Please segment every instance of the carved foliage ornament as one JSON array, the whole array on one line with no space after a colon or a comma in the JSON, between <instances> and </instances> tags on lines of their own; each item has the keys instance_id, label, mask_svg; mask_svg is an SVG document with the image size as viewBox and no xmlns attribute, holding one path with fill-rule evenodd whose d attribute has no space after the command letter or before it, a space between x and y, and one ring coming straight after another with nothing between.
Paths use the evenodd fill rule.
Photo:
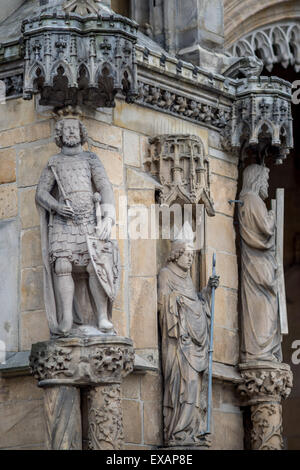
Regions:
<instances>
[{"instance_id":1,"label":"carved foliage ornament","mask_svg":"<svg viewBox=\"0 0 300 470\"><path fill-rule=\"evenodd\" d=\"M138 93L137 102L148 107L164 111L170 114L176 115L192 121L199 122L221 129L223 129L226 125L230 116L229 111L219 107L214 107L210 105L202 103L198 101L173 92L158 86L151 85L140 81L138 83Z\"/></svg>"},{"instance_id":2,"label":"carved foliage ornament","mask_svg":"<svg viewBox=\"0 0 300 470\"><path fill-rule=\"evenodd\" d=\"M258 369L241 371L241 373L244 383L238 386L239 393L252 402L274 400L280 401L281 398L286 399L290 394L293 383L293 379L292 374L289 368L287 369L273 368L275 369Z\"/></svg>"},{"instance_id":3,"label":"carved foliage ornament","mask_svg":"<svg viewBox=\"0 0 300 470\"><path fill-rule=\"evenodd\" d=\"M277 164L280 164L287 156L290 150L293 146L293 140L291 106L291 84L283 80L276 77L248 77L237 82L237 97L232 109L232 115L227 125L222 131L224 149L228 151L237 151L251 149L257 149L259 154L265 153L270 148Z\"/></svg>"},{"instance_id":4,"label":"carved foliage ornament","mask_svg":"<svg viewBox=\"0 0 300 470\"><path fill-rule=\"evenodd\" d=\"M86 385L108 383L120 383L123 377L124 377L133 371L134 355L133 349L130 344L132 341L121 339L118 345L118 338L114 336L112 344L101 344L101 338L94 343L87 340L72 339L59 341L59 340L46 343L38 343L33 346L30 359L30 365L34 376L40 383L40 385L52 384Z\"/></svg>"},{"instance_id":5,"label":"carved foliage ornament","mask_svg":"<svg viewBox=\"0 0 300 470\"><path fill-rule=\"evenodd\" d=\"M205 151L203 143L199 137L190 135L161 135L150 139L150 148L148 157L145 162L145 168L153 176L158 179L163 187L160 193L160 204L170 206L174 203L187 204L194 204L203 203L209 215L214 215L215 213L212 200L210 196L209 165L208 159L205 155Z\"/></svg>"},{"instance_id":6,"label":"carved foliage ornament","mask_svg":"<svg viewBox=\"0 0 300 470\"><path fill-rule=\"evenodd\" d=\"M121 399L121 389L120 385L110 385L112 386L98 387L90 390L88 395L89 407L88 415L89 427L89 433L88 446L89 450L121 450L123 446L123 442L124 438L123 433L123 425Z\"/></svg>"},{"instance_id":7,"label":"carved foliage ornament","mask_svg":"<svg viewBox=\"0 0 300 470\"><path fill-rule=\"evenodd\" d=\"M251 448L254 450L280 450L283 448L282 429L282 409L281 400L287 398L290 394L293 383L293 376L290 368L287 364L267 362L262 362L239 364L240 372L243 379L244 383L238 386L238 390L241 396L245 398L245 405L251 406Z\"/></svg>"},{"instance_id":8,"label":"carved foliage ornament","mask_svg":"<svg viewBox=\"0 0 300 470\"><path fill-rule=\"evenodd\" d=\"M283 441L282 434L283 430L282 425L282 408L280 404L264 403L252 407L251 412L252 429L251 434L252 450L281 450L283 447Z\"/></svg>"},{"instance_id":9,"label":"carved foliage ornament","mask_svg":"<svg viewBox=\"0 0 300 470\"><path fill-rule=\"evenodd\" d=\"M124 94L129 103L137 96L137 69L135 55L135 46L137 34L137 24L127 18L121 16L93 1L85 2L67 1L64 7L60 5L53 7L49 6L40 10L37 16L23 21L23 34L25 54L24 99L31 99L34 92L39 91L41 95L41 105L57 107L58 108L70 105L74 106L83 104L95 107L113 107L116 93L120 92Z\"/></svg>"}]
</instances>

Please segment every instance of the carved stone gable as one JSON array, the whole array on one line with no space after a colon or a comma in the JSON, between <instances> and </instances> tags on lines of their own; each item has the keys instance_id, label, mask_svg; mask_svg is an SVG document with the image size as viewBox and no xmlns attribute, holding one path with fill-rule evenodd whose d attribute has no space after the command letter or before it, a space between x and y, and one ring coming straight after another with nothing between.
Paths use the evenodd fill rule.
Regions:
<instances>
[{"instance_id":1,"label":"carved stone gable","mask_svg":"<svg viewBox=\"0 0 300 470\"><path fill-rule=\"evenodd\" d=\"M160 204L169 206L173 203L188 204L194 204L203 203L209 215L214 215L215 213L212 200L210 196L209 167L209 162L205 154L204 144L199 137L190 135L163 135L154 137L150 141L150 151L147 159L145 165L146 170L150 172L152 176L158 179L163 187L160 194Z\"/></svg>"}]
</instances>

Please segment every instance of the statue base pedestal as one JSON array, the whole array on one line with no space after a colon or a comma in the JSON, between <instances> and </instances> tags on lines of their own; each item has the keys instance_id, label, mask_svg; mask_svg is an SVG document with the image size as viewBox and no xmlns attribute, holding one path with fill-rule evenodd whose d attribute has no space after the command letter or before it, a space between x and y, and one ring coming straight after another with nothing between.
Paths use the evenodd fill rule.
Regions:
<instances>
[{"instance_id":1,"label":"statue base pedestal","mask_svg":"<svg viewBox=\"0 0 300 470\"><path fill-rule=\"evenodd\" d=\"M165 447L159 448L159 450L172 451L180 452L181 451L194 451L209 450L209 447L211 446L205 445L201 445L199 446L179 446Z\"/></svg>"},{"instance_id":2,"label":"statue base pedestal","mask_svg":"<svg viewBox=\"0 0 300 470\"><path fill-rule=\"evenodd\" d=\"M208 435L203 435L203 437L198 441L200 442L194 443L190 442L182 445L177 444L171 445L166 445L163 447L159 449L161 450L177 451L183 450L181 451L192 450L208 450L211 445L212 441L212 438L210 434L206 434Z\"/></svg>"},{"instance_id":3,"label":"statue base pedestal","mask_svg":"<svg viewBox=\"0 0 300 470\"><path fill-rule=\"evenodd\" d=\"M32 346L30 361L31 368L39 386L44 388L44 402L46 425L46 445L48 450L82 450L82 428L81 405L82 393L87 393L88 437L88 448L95 450L121 450L123 445L123 430L120 386L124 377L133 371L134 357L133 343L130 339L116 336L92 336L87 337L73 337L54 339L47 342L37 343Z\"/></svg>"},{"instance_id":4,"label":"statue base pedestal","mask_svg":"<svg viewBox=\"0 0 300 470\"><path fill-rule=\"evenodd\" d=\"M244 383L238 386L238 390L244 400L244 406L249 406L251 411L251 446L252 450L280 450L283 448L282 429L282 400L289 396L292 386L293 376L289 365L280 363L275 363L264 361L252 361L254 362L243 363L238 366Z\"/></svg>"}]
</instances>

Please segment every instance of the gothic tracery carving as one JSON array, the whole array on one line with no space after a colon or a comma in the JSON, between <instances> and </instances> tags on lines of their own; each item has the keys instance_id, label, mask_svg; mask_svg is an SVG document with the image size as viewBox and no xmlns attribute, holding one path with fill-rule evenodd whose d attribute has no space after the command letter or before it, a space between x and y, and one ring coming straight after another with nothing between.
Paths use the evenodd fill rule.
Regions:
<instances>
[{"instance_id":1,"label":"gothic tracery carving","mask_svg":"<svg viewBox=\"0 0 300 470\"><path fill-rule=\"evenodd\" d=\"M160 193L160 203L169 206L176 201L182 204L192 204L203 203L205 206L210 216L215 214L213 202L210 196L209 165L208 157L206 157L203 143L199 137L190 135L162 135L154 137L150 141L150 152L148 157L145 162L146 169L155 177L159 180L163 187Z\"/></svg>"},{"instance_id":2,"label":"gothic tracery carving","mask_svg":"<svg viewBox=\"0 0 300 470\"><path fill-rule=\"evenodd\" d=\"M241 57L246 56L257 56L263 61L268 71L271 71L275 64L280 64L285 68L289 65L293 65L297 73L300 69L300 25L294 22L285 22L273 25L268 25L254 31L239 39L235 44L230 47L229 51L232 55Z\"/></svg>"}]
</instances>

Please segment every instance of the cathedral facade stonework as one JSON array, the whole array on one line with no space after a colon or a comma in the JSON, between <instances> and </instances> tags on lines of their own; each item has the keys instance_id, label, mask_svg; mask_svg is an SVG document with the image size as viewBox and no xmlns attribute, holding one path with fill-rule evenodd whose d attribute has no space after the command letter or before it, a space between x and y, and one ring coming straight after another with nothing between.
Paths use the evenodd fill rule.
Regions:
<instances>
[{"instance_id":1,"label":"cathedral facade stonework","mask_svg":"<svg viewBox=\"0 0 300 470\"><path fill-rule=\"evenodd\" d=\"M280 203L267 209L261 196L264 181L242 190L242 173L246 167L270 168L270 181L275 168L286 168L293 148L291 85L287 79L261 76L264 66L284 63L297 69L299 38L297 27L288 29L294 17L288 7L284 18L282 2L267 1L266 12L274 11L285 37L268 30L256 1L257 24L252 24L240 2L229 1L199 2L190 0L188 9L167 0L138 2L100 1L29 0L12 2L0 19L0 306L0 449L97 449L108 450L203 449L278 449L287 447L284 410L292 387L292 372L281 345L280 312L278 298L283 277L276 274L283 248L275 220L280 221ZM282 37L282 46L275 58L273 46L255 57L258 28L262 29L272 44ZM254 255L265 266L263 290L252 259ZM268 441L260 431L264 419L273 433ZM292 42L295 46L285 60L284 48Z\"/></svg>"}]
</instances>

